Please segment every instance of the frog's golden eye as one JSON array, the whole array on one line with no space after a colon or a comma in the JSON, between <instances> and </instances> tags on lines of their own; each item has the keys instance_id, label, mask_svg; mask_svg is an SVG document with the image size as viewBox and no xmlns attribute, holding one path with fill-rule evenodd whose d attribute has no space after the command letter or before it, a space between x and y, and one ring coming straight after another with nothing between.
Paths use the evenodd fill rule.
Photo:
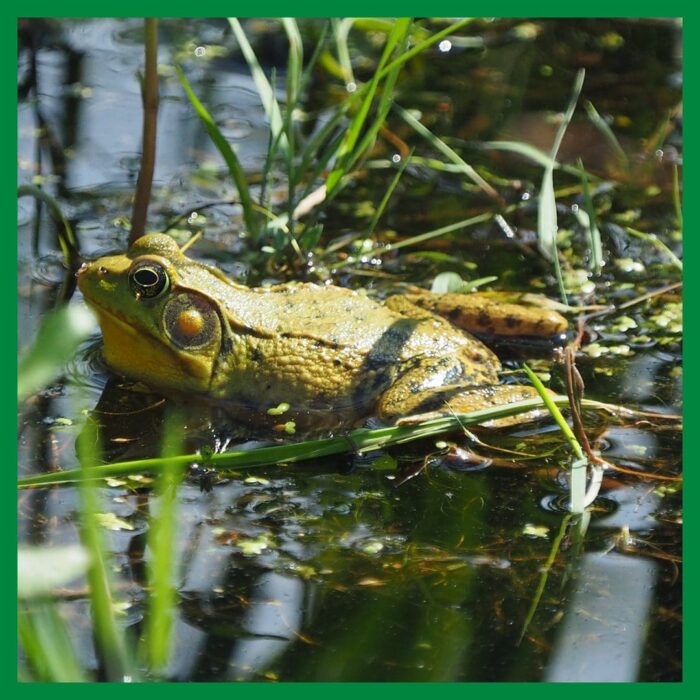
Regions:
<instances>
[{"instance_id":1,"label":"frog's golden eye","mask_svg":"<svg viewBox=\"0 0 700 700\"><path fill-rule=\"evenodd\" d=\"M147 260L135 262L129 271L128 276L130 286L134 294L139 298L153 298L157 296L167 289L169 282L169 277L164 267L155 261Z\"/></svg>"},{"instance_id":2,"label":"frog's golden eye","mask_svg":"<svg viewBox=\"0 0 700 700\"><path fill-rule=\"evenodd\" d=\"M193 349L200 348L210 343L214 337L219 337L220 325L217 313L213 305L206 299L194 294L186 293L178 293L166 302L163 314L163 322L166 333L177 346L184 349Z\"/></svg>"}]
</instances>

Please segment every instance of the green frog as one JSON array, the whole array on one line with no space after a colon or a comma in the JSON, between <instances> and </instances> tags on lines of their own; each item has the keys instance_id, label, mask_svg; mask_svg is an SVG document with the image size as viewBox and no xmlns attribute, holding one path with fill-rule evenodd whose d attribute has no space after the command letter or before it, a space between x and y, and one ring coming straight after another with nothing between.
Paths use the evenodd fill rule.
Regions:
<instances>
[{"instance_id":1,"label":"green frog","mask_svg":"<svg viewBox=\"0 0 700 700\"><path fill-rule=\"evenodd\" d=\"M488 293L434 295L427 292L388 297L382 304L360 292L334 286L299 282L252 289L234 282L217 269L188 258L170 236L150 233L136 241L125 254L103 257L81 267L77 281L87 303L96 311L103 334L105 362L114 370L169 395L206 397L223 403L236 419L266 430L292 425L302 429L332 429L355 424L372 415L392 424L405 419L495 406L537 396L532 387L501 384L498 375L501 365L495 354L466 330L456 327L453 322L480 333L554 336L566 329L567 320L555 311L503 302Z\"/></svg>"}]
</instances>

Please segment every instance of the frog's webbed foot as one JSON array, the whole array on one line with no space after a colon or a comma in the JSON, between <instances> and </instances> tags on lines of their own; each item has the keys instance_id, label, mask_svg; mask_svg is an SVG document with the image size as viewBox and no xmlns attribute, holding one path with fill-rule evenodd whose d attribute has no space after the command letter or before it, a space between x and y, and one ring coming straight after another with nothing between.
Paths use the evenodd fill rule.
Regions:
<instances>
[{"instance_id":1,"label":"frog's webbed foot","mask_svg":"<svg viewBox=\"0 0 700 700\"><path fill-rule=\"evenodd\" d=\"M541 297L542 304L535 303L537 295L524 295L506 292L450 293L427 293L405 294L406 303L412 303L421 308L449 319L451 323L470 332L478 334L508 336L531 336L552 337L563 333L568 325L567 320L555 310L544 306L547 301L545 297ZM395 303L389 298L387 305Z\"/></svg>"},{"instance_id":2,"label":"frog's webbed foot","mask_svg":"<svg viewBox=\"0 0 700 700\"><path fill-rule=\"evenodd\" d=\"M505 406L519 401L540 398L535 389L529 386L507 385L491 385L478 387L444 387L438 390L429 390L416 397L423 401L418 401L410 415L384 415L385 419L390 420L397 425L410 425L453 414L469 413L474 411ZM544 408L534 409L516 415L489 420L478 425L491 428L503 428L533 421L548 416L548 411Z\"/></svg>"}]
</instances>

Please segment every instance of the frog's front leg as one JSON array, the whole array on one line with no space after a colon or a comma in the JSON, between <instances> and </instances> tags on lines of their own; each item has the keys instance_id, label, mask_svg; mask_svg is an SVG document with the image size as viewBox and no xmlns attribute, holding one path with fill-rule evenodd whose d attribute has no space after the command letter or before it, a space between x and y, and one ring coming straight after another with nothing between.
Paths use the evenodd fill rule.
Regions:
<instances>
[{"instance_id":1,"label":"frog's front leg","mask_svg":"<svg viewBox=\"0 0 700 700\"><path fill-rule=\"evenodd\" d=\"M565 331L568 325L567 320L557 311L527 302L537 297L533 295L522 295L505 292L459 293L445 293L441 294L426 292L402 295L402 299L418 306L448 319L455 325L473 333L490 335L551 337L559 335ZM395 297L390 297L386 303L389 307L393 306ZM546 303L546 299L541 297L542 303Z\"/></svg>"}]
</instances>

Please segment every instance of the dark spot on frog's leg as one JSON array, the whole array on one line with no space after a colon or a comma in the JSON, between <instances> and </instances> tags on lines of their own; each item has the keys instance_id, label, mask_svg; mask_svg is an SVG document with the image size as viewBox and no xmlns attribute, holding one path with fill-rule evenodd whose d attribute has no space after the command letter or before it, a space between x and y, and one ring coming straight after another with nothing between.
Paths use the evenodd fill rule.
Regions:
<instances>
[{"instance_id":1,"label":"dark spot on frog's leg","mask_svg":"<svg viewBox=\"0 0 700 700\"><path fill-rule=\"evenodd\" d=\"M485 311L481 310L478 315L477 320L478 325L483 326L488 326L491 321L490 317Z\"/></svg>"},{"instance_id":2,"label":"dark spot on frog's leg","mask_svg":"<svg viewBox=\"0 0 700 700\"><path fill-rule=\"evenodd\" d=\"M255 347L251 350L250 357L251 361L258 363L262 361L263 357L263 355L259 348Z\"/></svg>"},{"instance_id":3,"label":"dark spot on frog's leg","mask_svg":"<svg viewBox=\"0 0 700 700\"><path fill-rule=\"evenodd\" d=\"M447 318L452 321L457 322L461 318L462 314L460 307L453 307L447 314Z\"/></svg>"},{"instance_id":4,"label":"dark spot on frog's leg","mask_svg":"<svg viewBox=\"0 0 700 700\"><path fill-rule=\"evenodd\" d=\"M336 367L337 366L341 365L341 360L337 358L334 358L333 363Z\"/></svg>"},{"instance_id":5,"label":"dark spot on frog's leg","mask_svg":"<svg viewBox=\"0 0 700 700\"><path fill-rule=\"evenodd\" d=\"M520 325L522 321L516 318L511 315L507 315L504 320L505 320L505 325L509 328L511 329L516 327Z\"/></svg>"}]
</instances>

